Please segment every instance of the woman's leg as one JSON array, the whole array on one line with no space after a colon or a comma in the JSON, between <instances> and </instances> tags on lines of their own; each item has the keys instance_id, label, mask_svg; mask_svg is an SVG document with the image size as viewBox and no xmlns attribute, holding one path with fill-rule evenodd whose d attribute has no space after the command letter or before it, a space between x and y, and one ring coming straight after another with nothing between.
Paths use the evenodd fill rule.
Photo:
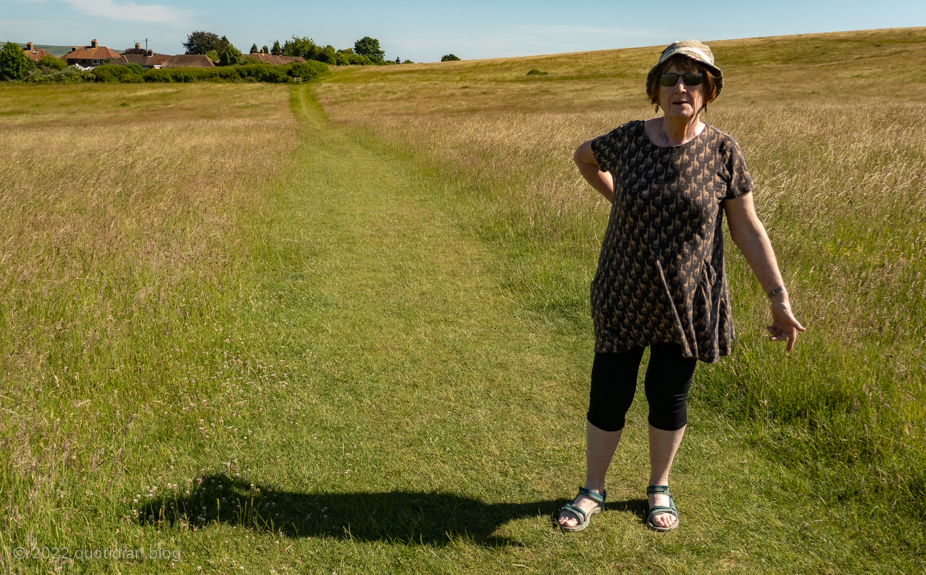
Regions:
<instances>
[{"instance_id":1,"label":"woman's leg","mask_svg":"<svg viewBox=\"0 0 926 575\"><path fill-rule=\"evenodd\" d=\"M651 471L648 485L668 485L669 474L675 455L684 435L685 427L672 431L661 430L649 425L649 438ZM652 518L652 522L659 527L669 527L677 521L676 517L669 513L659 513ZM657 506L669 506L670 501L668 496L664 494L653 494L648 496L650 507Z\"/></svg>"},{"instance_id":2,"label":"woman's leg","mask_svg":"<svg viewBox=\"0 0 926 575\"><path fill-rule=\"evenodd\" d=\"M651 353L645 381L645 387L650 409L649 422L650 460L651 468L649 485L668 485L670 472L674 457L683 438L687 421L687 397L697 362L697 358L682 358L681 347L676 344L661 343L651 346ZM676 517L668 513L654 515L652 522L659 527L670 527L677 521ZM663 494L649 495L649 507L657 505L669 506L669 497Z\"/></svg>"},{"instance_id":3,"label":"woman's leg","mask_svg":"<svg viewBox=\"0 0 926 575\"><path fill-rule=\"evenodd\" d=\"M626 412L632 402L635 390L637 375L644 350L640 347L618 354L596 354L592 371L592 380L586 426L586 478L585 487L600 493L604 492L606 474L621 437ZM598 504L594 500L580 495L571 503L587 512ZM559 518L559 524L570 527L578 524L578 519L573 512L561 511Z\"/></svg>"}]
</instances>

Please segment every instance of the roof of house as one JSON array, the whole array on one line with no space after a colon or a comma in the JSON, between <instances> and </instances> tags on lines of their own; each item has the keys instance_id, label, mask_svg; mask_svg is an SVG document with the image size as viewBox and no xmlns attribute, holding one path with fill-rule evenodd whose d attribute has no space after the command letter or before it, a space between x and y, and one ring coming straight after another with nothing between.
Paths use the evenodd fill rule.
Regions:
<instances>
[{"instance_id":1,"label":"roof of house","mask_svg":"<svg viewBox=\"0 0 926 575\"><path fill-rule=\"evenodd\" d=\"M171 57L162 64L162 68L209 68L215 66L213 61L205 55L182 54Z\"/></svg>"},{"instance_id":2,"label":"roof of house","mask_svg":"<svg viewBox=\"0 0 926 575\"><path fill-rule=\"evenodd\" d=\"M34 47L33 43L30 42L23 50L25 54L28 58L34 62L38 62L42 57L47 56L51 56L51 54L43 49Z\"/></svg>"},{"instance_id":3,"label":"roof of house","mask_svg":"<svg viewBox=\"0 0 926 575\"><path fill-rule=\"evenodd\" d=\"M60 58L66 61L77 60L97 60L102 61L120 57L118 53L106 47L98 46L95 39L90 46L74 47L72 51Z\"/></svg>"},{"instance_id":4,"label":"roof of house","mask_svg":"<svg viewBox=\"0 0 926 575\"><path fill-rule=\"evenodd\" d=\"M257 59L263 63L279 65L287 64L295 62L305 62L305 59L301 57L285 56L280 56L263 53L252 53L242 55L247 58Z\"/></svg>"},{"instance_id":5,"label":"roof of house","mask_svg":"<svg viewBox=\"0 0 926 575\"><path fill-rule=\"evenodd\" d=\"M155 66L161 66L174 56L163 54L155 54L148 57L150 65Z\"/></svg>"},{"instance_id":6,"label":"roof of house","mask_svg":"<svg viewBox=\"0 0 926 575\"><path fill-rule=\"evenodd\" d=\"M161 66L172 57L171 55L159 54L141 55L143 54L123 54L123 55L109 63L111 64L118 65L126 65L130 63L134 63L146 68L151 68L155 66Z\"/></svg>"}]
</instances>

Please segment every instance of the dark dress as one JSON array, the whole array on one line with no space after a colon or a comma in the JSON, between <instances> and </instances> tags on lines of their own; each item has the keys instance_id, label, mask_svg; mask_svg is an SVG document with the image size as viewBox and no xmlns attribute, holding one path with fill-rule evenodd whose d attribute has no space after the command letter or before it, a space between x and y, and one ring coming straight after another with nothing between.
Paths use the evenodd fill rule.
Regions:
<instances>
[{"instance_id":1,"label":"dark dress","mask_svg":"<svg viewBox=\"0 0 926 575\"><path fill-rule=\"evenodd\" d=\"M679 343L684 356L712 363L730 353L734 333L723 257L722 202L752 192L753 184L740 149L732 137L706 124L701 134L685 144L667 148L654 145L646 135L643 121L629 122L592 141L591 148L600 169L611 173L614 181L614 200L600 254L597 271L591 286L591 306L595 329L595 352L614 353L659 342Z\"/></svg>"}]
</instances>

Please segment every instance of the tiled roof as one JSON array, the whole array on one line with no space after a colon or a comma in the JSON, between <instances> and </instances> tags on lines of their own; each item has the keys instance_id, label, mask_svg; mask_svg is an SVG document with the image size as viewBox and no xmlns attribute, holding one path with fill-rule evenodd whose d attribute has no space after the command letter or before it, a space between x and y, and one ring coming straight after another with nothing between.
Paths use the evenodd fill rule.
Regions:
<instances>
[{"instance_id":1,"label":"tiled roof","mask_svg":"<svg viewBox=\"0 0 926 575\"><path fill-rule=\"evenodd\" d=\"M42 57L46 56L50 56L52 55L43 49L31 49L25 48L24 52L27 57L34 62L38 62Z\"/></svg>"},{"instance_id":2,"label":"tiled roof","mask_svg":"<svg viewBox=\"0 0 926 575\"><path fill-rule=\"evenodd\" d=\"M155 54L149 57L149 61L151 66L163 66L163 64L169 60L173 56L162 54Z\"/></svg>"},{"instance_id":3,"label":"tiled roof","mask_svg":"<svg viewBox=\"0 0 926 575\"><path fill-rule=\"evenodd\" d=\"M252 53L243 55L246 58L257 59L263 63L279 65L288 64L294 62L305 62L304 58L300 57L284 56L280 56L263 53Z\"/></svg>"},{"instance_id":4,"label":"tiled roof","mask_svg":"<svg viewBox=\"0 0 926 575\"><path fill-rule=\"evenodd\" d=\"M162 68L207 68L214 67L213 61L205 55L198 55L184 54L170 57L169 59L162 64Z\"/></svg>"},{"instance_id":5,"label":"tiled roof","mask_svg":"<svg viewBox=\"0 0 926 575\"><path fill-rule=\"evenodd\" d=\"M136 54L124 54L111 62L109 64L120 65L126 65L130 63L134 63L146 68L150 68L162 65L173 56L160 54L147 55Z\"/></svg>"},{"instance_id":6,"label":"tiled roof","mask_svg":"<svg viewBox=\"0 0 926 575\"><path fill-rule=\"evenodd\" d=\"M130 63L134 63L140 65L144 67L148 57L144 55L130 54L124 54L109 63L113 65L126 65Z\"/></svg>"},{"instance_id":7,"label":"tiled roof","mask_svg":"<svg viewBox=\"0 0 926 575\"><path fill-rule=\"evenodd\" d=\"M101 47L86 46L82 47L77 47L71 52L60 58L68 62L72 60L96 60L103 61L119 57L118 53L106 47Z\"/></svg>"}]
</instances>

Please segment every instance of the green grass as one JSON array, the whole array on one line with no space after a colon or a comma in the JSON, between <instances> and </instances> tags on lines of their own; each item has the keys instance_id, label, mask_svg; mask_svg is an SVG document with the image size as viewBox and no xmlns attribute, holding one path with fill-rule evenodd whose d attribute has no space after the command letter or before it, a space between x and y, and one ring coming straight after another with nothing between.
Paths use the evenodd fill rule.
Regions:
<instances>
[{"instance_id":1,"label":"green grass","mask_svg":"<svg viewBox=\"0 0 926 575\"><path fill-rule=\"evenodd\" d=\"M878 202L873 190L886 185L900 198L919 198L923 155L918 119L886 148L873 141L814 139L825 112L798 109L790 126L772 109L761 138L748 109L711 107L717 123L736 134L764 191L760 206L811 331L790 360L746 326L761 325L764 306L740 260L731 257L730 272L741 339L734 356L696 373L689 432L672 473L682 528L664 536L644 528L646 478L645 401L637 401L609 478L609 507L584 534L564 535L553 528L552 517L582 480L583 432L592 339L586 299L603 207L565 171L577 132L589 135L615 118L569 112L548 117L541 101L513 114L516 99L495 103L482 97L481 69L514 76L493 89L511 96L532 85L596 100L593 77L551 82L576 56L407 68L413 76L431 70L422 120L397 94L357 98L343 90L389 80L399 91L421 86L392 67L337 74L320 87L226 86L215 96L232 117L215 115L199 87L104 86L86 92L99 103L69 120L36 101L69 102L79 88L0 89L0 128L18 143L72 141L87 126L116 124L100 135L126 146L176 168L157 177L142 161L82 168L77 155L54 170L27 169L34 156L22 154L2 190L9 239L36 230L15 251L4 247L2 369L5 386L0 395L0 569L11 572L163 572L170 560L74 560L75 551L112 548L177 550L176 572L420 573L568 572L693 573L912 573L924 569L921 357L916 342L922 336L920 210ZM807 211L788 189L819 195L850 188L857 210ZM71 561L22 560L13 555L16 547L69 547ZM115 104L144 99L146 112L134 116ZM473 98L472 107L446 116L455 98ZM862 296L833 297L865 282L874 284ZM891 110L865 120L869 131L890 120ZM841 271L813 266L824 251ZM247 90L247 108L234 106L237 89ZM428 150L432 128L447 146ZM879 222L880 235L857 230L867 222ZM159 152L169 136L187 144ZM516 172L511 176L492 171L501 162ZM551 72L543 78L524 77L533 68ZM287 102L298 124L279 114ZM828 310L869 310L860 317ZM524 138L526 124L542 142Z\"/></svg>"}]
</instances>

